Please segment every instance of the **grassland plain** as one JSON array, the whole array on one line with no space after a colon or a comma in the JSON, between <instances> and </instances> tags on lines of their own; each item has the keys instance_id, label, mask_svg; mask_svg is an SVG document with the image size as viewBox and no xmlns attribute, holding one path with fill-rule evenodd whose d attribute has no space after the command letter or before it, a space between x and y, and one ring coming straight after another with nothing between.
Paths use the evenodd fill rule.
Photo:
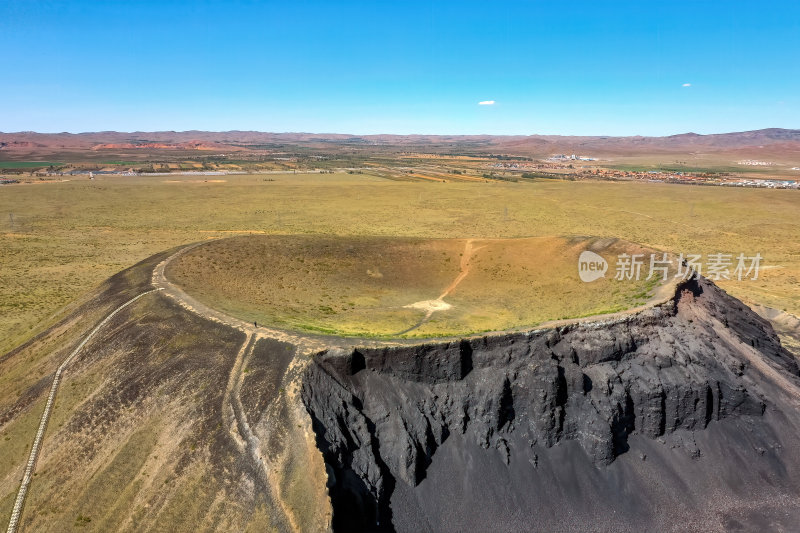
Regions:
<instances>
[{"instance_id":1,"label":"grassland plain","mask_svg":"<svg viewBox=\"0 0 800 533\"><path fill-rule=\"evenodd\" d=\"M229 175L224 182L206 183L191 177L101 177L56 183L7 185L0 188L0 352L4 353L56 321L60 309L114 273L159 251L189 242L240 234L279 234L372 235L436 238L496 238L550 236L554 235L616 237L660 250L693 253L762 253L764 266L758 280L721 282L721 286L738 297L800 315L800 195L795 191L696 187L649 183L569 182L546 180L531 182L395 182L367 174L317 174Z\"/></svg>"}]
</instances>

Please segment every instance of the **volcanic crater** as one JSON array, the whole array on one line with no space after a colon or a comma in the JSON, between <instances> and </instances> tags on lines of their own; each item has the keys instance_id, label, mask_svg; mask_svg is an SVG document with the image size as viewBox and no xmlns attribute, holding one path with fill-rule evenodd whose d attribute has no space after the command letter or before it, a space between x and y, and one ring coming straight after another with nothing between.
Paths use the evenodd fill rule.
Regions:
<instances>
[{"instance_id":1,"label":"volcanic crater","mask_svg":"<svg viewBox=\"0 0 800 533\"><path fill-rule=\"evenodd\" d=\"M623 253L651 253L647 248L613 239L578 237L443 240L375 237L247 236L200 243L159 254L111 278L50 330L0 358L0 366L44 352L56 362L109 312L125 305L66 369L59 423L48 432L27 508L48 504L52 512L74 517L102 498L110 481L127 488L130 506L95 511L95 522L107 528L158 529L161 518L181 516L187 526L236 530L319 531L681 531L792 530L800 520L800 380L796 358L782 346L770 323L703 277L660 283L614 281L610 275L588 284L577 280L577 257L587 248L609 259ZM39 383L0 413L0 421L27 410L44 389ZM26 512L22 527L52 531L53 518Z\"/></svg>"}]
</instances>

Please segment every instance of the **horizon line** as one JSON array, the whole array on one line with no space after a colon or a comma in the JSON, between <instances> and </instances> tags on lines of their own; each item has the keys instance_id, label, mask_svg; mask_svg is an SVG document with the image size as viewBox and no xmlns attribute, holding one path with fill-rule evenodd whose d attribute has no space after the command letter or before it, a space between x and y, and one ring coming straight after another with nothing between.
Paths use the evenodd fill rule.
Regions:
<instances>
[{"instance_id":1,"label":"horizon line","mask_svg":"<svg viewBox=\"0 0 800 533\"><path fill-rule=\"evenodd\" d=\"M767 127L749 130L727 131L708 133L697 133L692 131L661 135L627 134L623 135L601 134L558 134L538 133L522 134L458 133L358 133L291 131L243 130L239 129L217 130L192 129L186 130L135 130L129 131L119 130L71 131L44 131L24 130L12 132L0 131L0 135L21 135L26 134L49 135L85 135L111 133L124 134L157 133L172 133L176 134L199 133L213 133L217 134L234 133L250 133L280 135L310 135L322 137L327 136L372 137L390 136L397 137L558 137L627 138L631 137L648 138L662 138L691 135L696 136L706 136L764 132L769 131L800 132L800 128Z\"/></svg>"}]
</instances>

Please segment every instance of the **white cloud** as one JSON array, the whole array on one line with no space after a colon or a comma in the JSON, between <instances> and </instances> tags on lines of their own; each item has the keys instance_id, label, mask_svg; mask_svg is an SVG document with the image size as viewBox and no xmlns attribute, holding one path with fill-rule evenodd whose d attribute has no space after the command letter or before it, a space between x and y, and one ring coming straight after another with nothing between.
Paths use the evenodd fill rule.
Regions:
<instances>
[{"instance_id":1,"label":"white cloud","mask_svg":"<svg viewBox=\"0 0 800 533\"><path fill-rule=\"evenodd\" d=\"M691 87L691 83L685 83L681 86L684 87Z\"/></svg>"},{"instance_id":2,"label":"white cloud","mask_svg":"<svg viewBox=\"0 0 800 533\"><path fill-rule=\"evenodd\" d=\"M494 100L488 100L486 101L481 101L477 104L483 106L492 105L496 104Z\"/></svg>"}]
</instances>

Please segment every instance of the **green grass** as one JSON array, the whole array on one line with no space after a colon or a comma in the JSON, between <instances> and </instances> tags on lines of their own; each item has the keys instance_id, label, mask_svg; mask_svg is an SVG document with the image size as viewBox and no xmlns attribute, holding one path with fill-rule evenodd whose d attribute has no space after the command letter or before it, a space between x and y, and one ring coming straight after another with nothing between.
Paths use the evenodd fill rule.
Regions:
<instances>
[{"instance_id":1,"label":"green grass","mask_svg":"<svg viewBox=\"0 0 800 533\"><path fill-rule=\"evenodd\" d=\"M43 168L51 166L59 166L64 163L53 162L35 161L0 161L0 169L12 169L35 168Z\"/></svg>"}]
</instances>

